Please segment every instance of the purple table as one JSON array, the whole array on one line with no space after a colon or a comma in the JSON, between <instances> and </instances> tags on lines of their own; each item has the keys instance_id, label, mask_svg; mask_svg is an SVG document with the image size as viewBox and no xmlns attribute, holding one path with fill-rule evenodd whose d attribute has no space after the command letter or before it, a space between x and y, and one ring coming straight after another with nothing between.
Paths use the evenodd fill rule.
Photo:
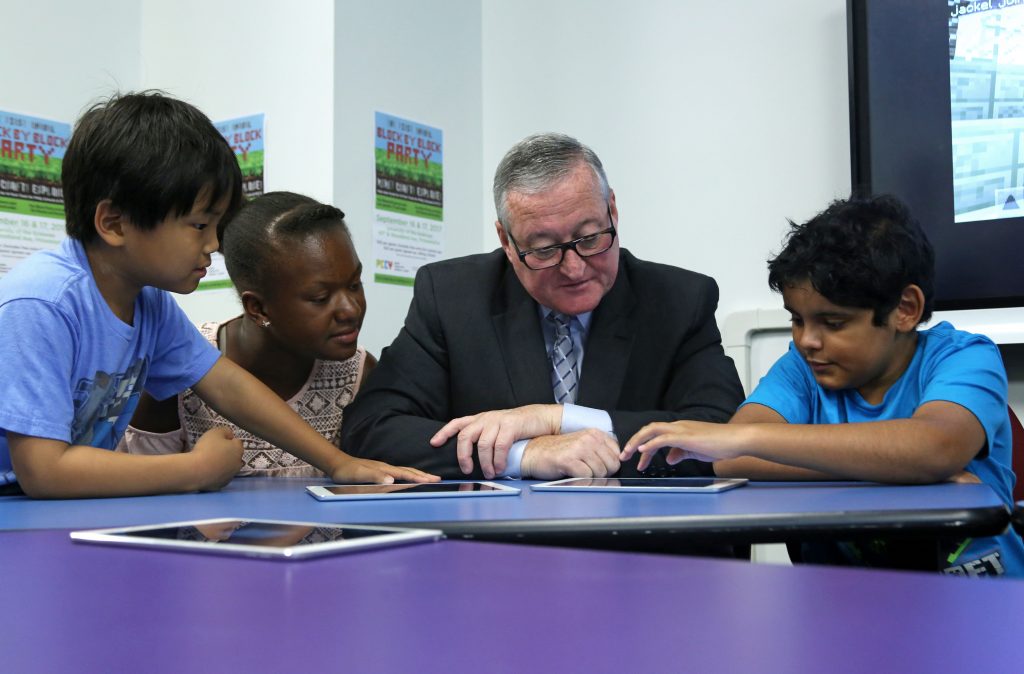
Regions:
<instances>
[{"instance_id":1,"label":"purple table","mask_svg":"<svg viewBox=\"0 0 1024 674\"><path fill-rule=\"evenodd\" d=\"M1024 644L1019 631L1024 581L971 580L919 574L831 568L761 566L729 561L447 541L294 563L73 544L64 531L0 532L0 576L5 610L0 611L0 654L6 672L443 672L462 671L655 672L913 672L1024 671Z\"/></svg>"}]
</instances>

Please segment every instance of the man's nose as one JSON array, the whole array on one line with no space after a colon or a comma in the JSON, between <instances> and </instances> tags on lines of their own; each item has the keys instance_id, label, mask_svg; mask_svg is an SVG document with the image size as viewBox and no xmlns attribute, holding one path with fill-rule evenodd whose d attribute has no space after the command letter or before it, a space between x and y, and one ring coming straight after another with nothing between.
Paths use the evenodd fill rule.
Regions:
<instances>
[{"instance_id":1,"label":"man's nose","mask_svg":"<svg viewBox=\"0 0 1024 674\"><path fill-rule=\"evenodd\" d=\"M571 277L575 277L581 274L586 268L586 261L573 249L571 248L566 250L560 265L560 269L563 274Z\"/></svg>"}]
</instances>

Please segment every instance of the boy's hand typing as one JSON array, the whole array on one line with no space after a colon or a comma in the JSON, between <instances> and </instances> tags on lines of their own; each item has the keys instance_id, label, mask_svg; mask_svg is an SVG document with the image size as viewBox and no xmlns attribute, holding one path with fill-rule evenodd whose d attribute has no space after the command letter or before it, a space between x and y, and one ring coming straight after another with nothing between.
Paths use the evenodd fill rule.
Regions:
<instances>
[{"instance_id":1,"label":"boy's hand typing","mask_svg":"<svg viewBox=\"0 0 1024 674\"><path fill-rule=\"evenodd\" d=\"M329 477L336 483L366 483L389 484L399 480L411 482L437 482L440 478L435 475L429 474L414 468L393 466L383 462L349 456L332 470Z\"/></svg>"},{"instance_id":2,"label":"boy's hand typing","mask_svg":"<svg viewBox=\"0 0 1024 674\"><path fill-rule=\"evenodd\" d=\"M236 475L243 465L241 440L234 438L232 431L226 427L214 427L201 436L190 453L195 462L195 470L199 491L215 491L221 489Z\"/></svg>"},{"instance_id":3,"label":"boy's hand typing","mask_svg":"<svg viewBox=\"0 0 1024 674\"><path fill-rule=\"evenodd\" d=\"M641 428L626 444L620 456L621 461L626 461L638 450L642 455L637 467L641 472L648 467L657 451L666 447L671 448L666 455L666 461L673 465L685 459L694 459L708 462L732 458L741 455L738 428L735 426L693 421L651 423Z\"/></svg>"}]
</instances>

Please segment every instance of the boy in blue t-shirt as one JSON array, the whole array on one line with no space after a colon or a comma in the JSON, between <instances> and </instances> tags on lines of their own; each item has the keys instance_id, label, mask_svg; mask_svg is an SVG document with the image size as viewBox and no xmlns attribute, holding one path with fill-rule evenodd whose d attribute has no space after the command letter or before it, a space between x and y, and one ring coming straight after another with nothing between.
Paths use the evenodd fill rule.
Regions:
<instances>
[{"instance_id":1,"label":"boy in blue t-shirt","mask_svg":"<svg viewBox=\"0 0 1024 674\"><path fill-rule=\"evenodd\" d=\"M930 319L933 303L934 253L924 233L899 201L892 197L838 201L803 225L793 223L783 251L769 262L769 287L781 293L792 318L793 341L726 426L687 421L649 424L626 443L622 459L642 451L642 469L659 449L667 447L670 464L690 457L715 462L716 475L766 480L849 479L897 483L928 483L954 479L987 483L1007 505L1012 505L1011 434L1007 410L1007 379L998 349L987 337L958 331L945 321L928 330L918 330L919 324ZM943 568L946 573L965 575L1024 575L1024 544L1012 530L998 537L961 541L947 550L899 540L801 545L805 561L891 566Z\"/></svg>"},{"instance_id":2,"label":"boy in blue t-shirt","mask_svg":"<svg viewBox=\"0 0 1024 674\"><path fill-rule=\"evenodd\" d=\"M241 445L225 427L209 430L190 453L164 456L137 456L110 451L116 446L144 389L160 400L190 387L227 418L323 470L336 481L432 480L423 472L350 457L322 437L254 376L225 358L202 337L166 291L188 293L195 290L218 246L217 230L241 206L241 173L231 148L206 117L196 108L155 91L114 97L89 109L77 123L63 160L62 173L68 238L54 251L35 253L0 281L0 493L23 493L35 497L95 497L220 489L241 467Z\"/></svg>"}]
</instances>

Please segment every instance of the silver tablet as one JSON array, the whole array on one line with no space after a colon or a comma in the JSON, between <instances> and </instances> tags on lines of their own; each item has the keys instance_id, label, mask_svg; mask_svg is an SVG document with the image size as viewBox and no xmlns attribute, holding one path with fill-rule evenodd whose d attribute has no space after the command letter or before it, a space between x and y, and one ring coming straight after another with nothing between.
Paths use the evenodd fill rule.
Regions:
<instances>
[{"instance_id":1,"label":"silver tablet","mask_svg":"<svg viewBox=\"0 0 1024 674\"><path fill-rule=\"evenodd\" d=\"M532 485L531 489L538 491L609 492L687 493L716 493L745 485L749 480L741 478L706 478L692 477L670 478L569 478L556 481Z\"/></svg>"},{"instance_id":2,"label":"silver tablet","mask_svg":"<svg viewBox=\"0 0 1024 674\"><path fill-rule=\"evenodd\" d=\"M395 484L383 485L337 485L307 486L307 492L319 500L329 501L334 500L356 500L379 499L459 497L500 496L519 495L520 489L496 482L476 481L444 481L436 483Z\"/></svg>"},{"instance_id":3,"label":"silver tablet","mask_svg":"<svg viewBox=\"0 0 1024 674\"><path fill-rule=\"evenodd\" d=\"M444 534L437 530L395 528L391 527L227 518L71 532L70 537L76 542L119 545L155 549L163 549L284 559L297 559L437 540Z\"/></svg>"}]
</instances>

